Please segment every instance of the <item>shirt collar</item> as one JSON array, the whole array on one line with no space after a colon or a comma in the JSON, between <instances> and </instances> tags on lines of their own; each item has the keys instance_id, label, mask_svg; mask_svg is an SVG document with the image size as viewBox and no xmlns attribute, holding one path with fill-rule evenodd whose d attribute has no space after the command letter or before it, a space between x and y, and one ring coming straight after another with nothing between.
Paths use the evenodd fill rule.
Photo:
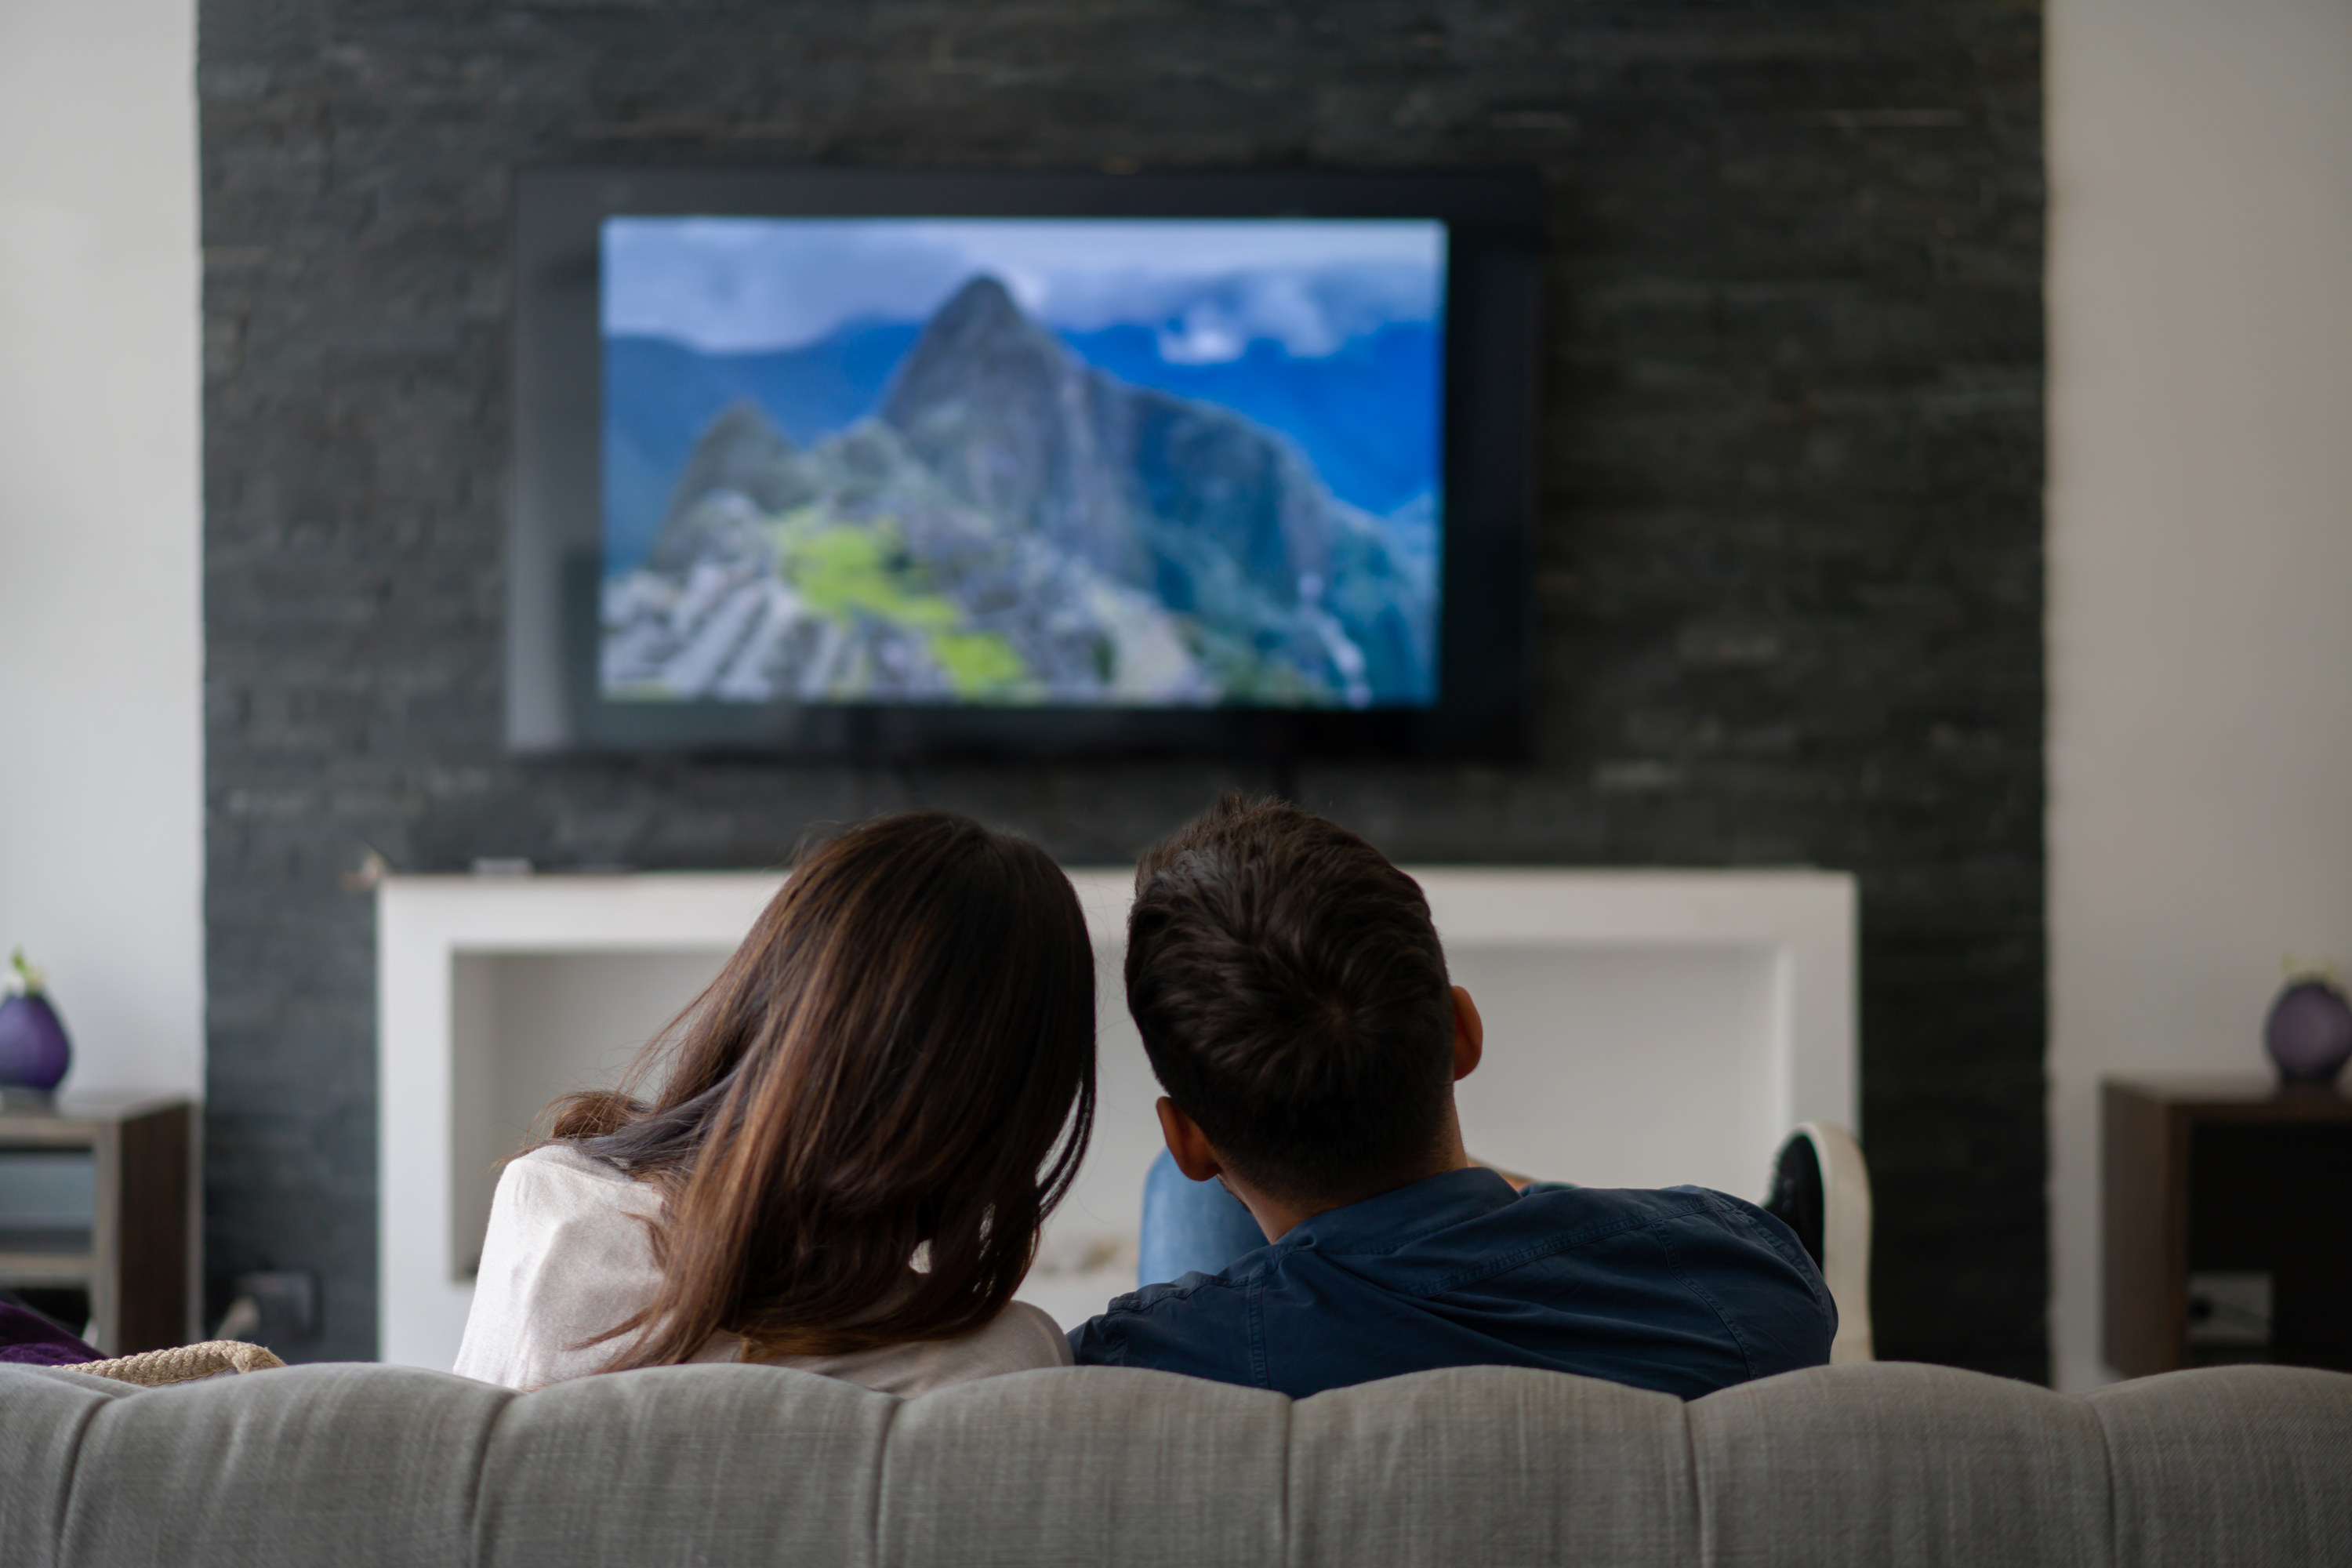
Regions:
<instances>
[{"instance_id":1,"label":"shirt collar","mask_svg":"<svg viewBox=\"0 0 2352 1568\"><path fill-rule=\"evenodd\" d=\"M1475 1166L1424 1178L1375 1196L1313 1215L1286 1232L1271 1248L1278 1252L1305 1247L1337 1254L1388 1253L1431 1233L1493 1213L1517 1200L1517 1194L1504 1178L1489 1168Z\"/></svg>"}]
</instances>

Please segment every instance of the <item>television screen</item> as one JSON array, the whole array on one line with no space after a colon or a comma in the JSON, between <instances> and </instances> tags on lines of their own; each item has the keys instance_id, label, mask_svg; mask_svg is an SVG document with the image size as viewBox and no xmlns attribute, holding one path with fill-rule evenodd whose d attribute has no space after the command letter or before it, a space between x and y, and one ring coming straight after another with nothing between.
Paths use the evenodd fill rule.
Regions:
<instances>
[{"instance_id":1,"label":"television screen","mask_svg":"<svg viewBox=\"0 0 2352 1568\"><path fill-rule=\"evenodd\" d=\"M520 456L509 626L509 736L519 747L751 746L788 751L1154 749L1496 753L1523 729L1532 416L1532 186L1501 176L1055 176L533 171L520 180Z\"/></svg>"},{"instance_id":2,"label":"television screen","mask_svg":"<svg viewBox=\"0 0 2352 1568\"><path fill-rule=\"evenodd\" d=\"M609 701L996 703L1018 705L1427 707L1437 690L1445 227L1431 220L860 219L614 216L601 226L604 549L599 681Z\"/></svg>"}]
</instances>

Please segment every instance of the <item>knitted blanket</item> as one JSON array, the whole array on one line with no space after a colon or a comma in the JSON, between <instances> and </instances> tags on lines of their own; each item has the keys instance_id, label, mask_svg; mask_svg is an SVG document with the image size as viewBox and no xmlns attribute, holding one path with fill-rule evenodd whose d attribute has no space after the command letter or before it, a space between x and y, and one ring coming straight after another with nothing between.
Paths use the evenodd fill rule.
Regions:
<instances>
[{"instance_id":1,"label":"knitted blanket","mask_svg":"<svg viewBox=\"0 0 2352 1568\"><path fill-rule=\"evenodd\" d=\"M226 1372L246 1373L284 1366L283 1361L263 1346L235 1341L209 1341L105 1360L90 1361L67 1366L71 1370L147 1386L205 1377Z\"/></svg>"}]
</instances>

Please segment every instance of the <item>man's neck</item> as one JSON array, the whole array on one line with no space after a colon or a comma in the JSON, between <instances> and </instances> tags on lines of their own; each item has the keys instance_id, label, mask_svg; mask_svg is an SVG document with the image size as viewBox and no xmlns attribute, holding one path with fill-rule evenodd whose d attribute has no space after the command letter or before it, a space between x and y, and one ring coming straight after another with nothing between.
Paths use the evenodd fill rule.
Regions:
<instances>
[{"instance_id":1,"label":"man's neck","mask_svg":"<svg viewBox=\"0 0 2352 1568\"><path fill-rule=\"evenodd\" d=\"M1271 1244L1298 1225L1318 1215L1376 1197L1433 1176L1472 1167L1477 1163L1469 1157L1461 1136L1457 1119L1449 1113L1445 1139L1437 1155L1424 1167L1403 1174L1378 1190L1339 1200L1280 1198L1255 1189L1230 1170L1220 1176L1226 1187L1250 1212Z\"/></svg>"}]
</instances>

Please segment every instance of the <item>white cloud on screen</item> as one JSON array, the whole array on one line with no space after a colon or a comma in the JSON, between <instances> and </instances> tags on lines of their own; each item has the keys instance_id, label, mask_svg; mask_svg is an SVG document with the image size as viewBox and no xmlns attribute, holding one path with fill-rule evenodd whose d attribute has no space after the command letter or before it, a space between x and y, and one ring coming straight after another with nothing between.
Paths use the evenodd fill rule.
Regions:
<instances>
[{"instance_id":1,"label":"white cloud on screen","mask_svg":"<svg viewBox=\"0 0 2352 1568\"><path fill-rule=\"evenodd\" d=\"M1080 332L1129 322L1154 329L1163 358L1200 363L1237 357L1254 339L1278 339L1294 354L1318 357L1384 321L1433 320L1443 304L1444 226L1423 220L849 220L751 218L611 218L603 226L604 331L668 338L712 353L792 349L856 321L921 321L976 272L997 276L1029 312L1058 329Z\"/></svg>"}]
</instances>

